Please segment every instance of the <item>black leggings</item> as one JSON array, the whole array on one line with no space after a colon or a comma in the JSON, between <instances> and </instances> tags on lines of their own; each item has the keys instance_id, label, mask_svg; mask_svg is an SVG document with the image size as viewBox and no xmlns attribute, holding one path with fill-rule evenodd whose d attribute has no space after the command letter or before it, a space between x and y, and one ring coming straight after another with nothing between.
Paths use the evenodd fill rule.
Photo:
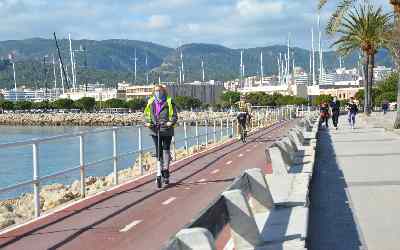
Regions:
<instances>
[{"instance_id":1,"label":"black leggings","mask_svg":"<svg viewBox=\"0 0 400 250\"><path fill-rule=\"evenodd\" d=\"M154 142L154 144L156 148L156 152L157 156L160 161L163 161L163 156L162 151L170 150L170 145L172 140L172 136L160 136L159 141L160 139L160 145L158 145L158 138L156 135L152 135L152 138Z\"/></svg>"}]
</instances>

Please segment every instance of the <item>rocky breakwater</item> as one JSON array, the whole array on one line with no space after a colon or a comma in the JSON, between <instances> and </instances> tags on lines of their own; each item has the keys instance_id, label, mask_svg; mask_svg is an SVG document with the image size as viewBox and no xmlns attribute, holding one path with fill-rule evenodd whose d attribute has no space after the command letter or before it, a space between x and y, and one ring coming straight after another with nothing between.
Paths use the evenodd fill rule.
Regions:
<instances>
[{"instance_id":1,"label":"rocky breakwater","mask_svg":"<svg viewBox=\"0 0 400 250\"><path fill-rule=\"evenodd\" d=\"M110 114L88 113L81 113L77 114L71 113L67 113L63 114L59 113L32 114L28 113L14 113L0 114L0 125L38 126L61 126L65 125L72 126L125 126L142 124L144 119L142 112L135 112L137 113L119 114ZM179 120L199 120L203 126L205 121L218 117L226 116L226 113L218 112L179 112Z\"/></svg>"},{"instance_id":2,"label":"rocky breakwater","mask_svg":"<svg viewBox=\"0 0 400 250\"><path fill-rule=\"evenodd\" d=\"M0 230L15 224L19 224L33 218L34 216L34 197L32 193L25 193L14 199L0 201ZM59 206L78 199L81 197L81 186L80 181L77 180L68 185L57 183L42 186L40 192L40 206L42 212L47 212ZM144 175L155 171L156 161L151 152L146 152L142 158L142 169L137 158L133 166L122 170L118 171L118 176L120 183L131 180L133 180L141 175L143 170ZM114 180L113 181L114 176L111 172L108 176L90 176L85 179L85 185L86 195L90 196L98 192L113 186ZM187 150L183 149L178 149L175 151L175 155L171 155L172 158L178 160L198 152L206 149L206 145L200 145L200 147L193 146ZM212 147L216 145L210 142L207 147Z\"/></svg>"}]
</instances>

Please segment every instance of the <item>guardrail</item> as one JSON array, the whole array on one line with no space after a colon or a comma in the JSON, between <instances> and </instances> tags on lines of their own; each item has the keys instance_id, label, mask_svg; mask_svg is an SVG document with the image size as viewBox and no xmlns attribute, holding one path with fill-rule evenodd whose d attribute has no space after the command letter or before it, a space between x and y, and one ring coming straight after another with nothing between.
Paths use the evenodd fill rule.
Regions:
<instances>
[{"instance_id":1,"label":"guardrail","mask_svg":"<svg viewBox=\"0 0 400 250\"><path fill-rule=\"evenodd\" d=\"M113 185L119 185L117 163L120 158L133 155L137 155L138 164L140 167L140 174L144 175L143 160L143 156L144 152L155 149L154 145L153 147L143 148L142 141L142 130L143 126L136 126L138 130L137 150L123 153L118 153L118 146L117 133L128 127L117 127L67 134L44 138L16 142L12 143L0 144L0 150L30 145L32 148L32 168L33 174L32 180L26 181L2 188L0 188L0 194L6 193L29 185L33 186L34 217L39 217L41 213L41 207L40 186L43 181L55 179L60 176L66 175L79 170L80 174L80 195L83 199L86 195L86 173L87 169L108 161L112 161L113 169ZM207 147L211 137L214 144L238 135L237 130L238 125L235 117L228 116L203 120L206 132L199 135L199 126L200 120L184 121L178 123L183 126L184 134L184 139L176 141L174 136L172 143L172 151L176 161L176 143L179 142L183 143L187 153L189 153L189 140L196 140L195 148L200 149L200 138L205 137L205 143ZM79 165L45 176L40 176L40 170L41 166L39 156L40 145L47 143L69 138L77 138L79 141ZM97 160L90 162L86 162L85 153L85 138L94 134L105 133L112 132L112 157ZM293 108L284 108L260 110L254 115L250 125L250 129L259 128L278 120L291 119L295 114L298 116L299 112ZM188 124L195 124L195 135L188 135ZM220 134L220 141L218 141L217 130L217 126L219 126Z\"/></svg>"}]
</instances>

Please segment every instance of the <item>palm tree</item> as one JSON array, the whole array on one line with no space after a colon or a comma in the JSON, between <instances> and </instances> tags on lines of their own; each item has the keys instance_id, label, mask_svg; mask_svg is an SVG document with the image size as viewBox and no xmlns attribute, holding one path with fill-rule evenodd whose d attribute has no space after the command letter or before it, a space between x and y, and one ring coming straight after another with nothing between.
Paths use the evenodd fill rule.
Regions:
<instances>
[{"instance_id":1,"label":"palm tree","mask_svg":"<svg viewBox=\"0 0 400 250\"><path fill-rule=\"evenodd\" d=\"M372 5L367 4L351 10L340 18L335 33L338 33L342 36L335 42L331 45L336 47L338 52L343 55L347 55L356 50L361 49L364 57L364 87L365 91L364 112L368 115L370 112L371 94L373 75L374 59L378 49L387 44L388 34L391 29L391 14L384 14L382 8L374 9Z\"/></svg>"},{"instance_id":2,"label":"palm tree","mask_svg":"<svg viewBox=\"0 0 400 250\"><path fill-rule=\"evenodd\" d=\"M396 41L400 38L400 0L389 0L389 2L393 7L395 15L395 22L394 35L392 38L392 49L394 56L397 72L400 72L400 43ZM332 16L328 24L327 29L331 29L333 30L341 18L347 11L356 0L341 0L336 10ZM396 118L394 124L395 129L400 129L400 77L397 86L398 91L397 96L397 111ZM329 1L327 0L318 0L319 4L319 10Z\"/></svg>"}]
</instances>

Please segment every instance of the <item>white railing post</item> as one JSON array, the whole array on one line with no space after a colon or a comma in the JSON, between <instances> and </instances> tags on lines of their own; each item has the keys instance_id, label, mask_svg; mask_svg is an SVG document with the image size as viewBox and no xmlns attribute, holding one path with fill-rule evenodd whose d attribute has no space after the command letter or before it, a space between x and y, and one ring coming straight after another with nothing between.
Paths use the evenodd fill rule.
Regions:
<instances>
[{"instance_id":1,"label":"white railing post","mask_svg":"<svg viewBox=\"0 0 400 250\"><path fill-rule=\"evenodd\" d=\"M220 140L222 143L223 139L223 119L220 119Z\"/></svg>"},{"instance_id":2,"label":"white railing post","mask_svg":"<svg viewBox=\"0 0 400 250\"><path fill-rule=\"evenodd\" d=\"M84 141L84 137L82 134L80 137L79 135L80 147L80 184L81 196L83 199L86 195L86 185L85 178L86 180L85 169L85 156L84 152L85 148Z\"/></svg>"},{"instance_id":3,"label":"white railing post","mask_svg":"<svg viewBox=\"0 0 400 250\"><path fill-rule=\"evenodd\" d=\"M34 200L34 211L35 217L39 217L41 212L40 209L40 187L39 168L39 145L35 143L32 146L33 152L32 150L33 156L32 154L33 166L33 181L34 197L33 202Z\"/></svg>"},{"instance_id":4,"label":"white railing post","mask_svg":"<svg viewBox=\"0 0 400 250\"><path fill-rule=\"evenodd\" d=\"M260 128L260 114L261 113L257 112L257 127Z\"/></svg>"},{"instance_id":5,"label":"white railing post","mask_svg":"<svg viewBox=\"0 0 400 250\"><path fill-rule=\"evenodd\" d=\"M217 138L216 133L217 135L216 126L216 121L214 118L213 123L213 143L216 144L217 142Z\"/></svg>"},{"instance_id":6,"label":"white railing post","mask_svg":"<svg viewBox=\"0 0 400 250\"><path fill-rule=\"evenodd\" d=\"M115 129L112 131L113 135L113 167L114 181L114 185L117 185L118 183L118 177L117 160L117 133Z\"/></svg>"},{"instance_id":7,"label":"white railing post","mask_svg":"<svg viewBox=\"0 0 400 250\"><path fill-rule=\"evenodd\" d=\"M172 138L173 155L173 161L176 161L177 157L176 159L176 139L174 135Z\"/></svg>"},{"instance_id":8,"label":"white railing post","mask_svg":"<svg viewBox=\"0 0 400 250\"><path fill-rule=\"evenodd\" d=\"M184 138L185 148L188 155L189 153L188 142L187 131L187 127L186 122L182 123L184 124Z\"/></svg>"},{"instance_id":9,"label":"white railing post","mask_svg":"<svg viewBox=\"0 0 400 250\"><path fill-rule=\"evenodd\" d=\"M205 140L206 142L205 143L207 149L208 146L208 132L209 134L208 125L208 121L206 118L205 123L205 129L206 131L205 136Z\"/></svg>"},{"instance_id":10,"label":"white railing post","mask_svg":"<svg viewBox=\"0 0 400 250\"><path fill-rule=\"evenodd\" d=\"M199 137L198 125L198 122L197 119L195 123L195 128L196 142L197 152L200 148Z\"/></svg>"},{"instance_id":11,"label":"white railing post","mask_svg":"<svg viewBox=\"0 0 400 250\"><path fill-rule=\"evenodd\" d=\"M142 175L144 174L143 161L143 157L142 140L142 130L141 126L138 126L138 161L140 169L141 176Z\"/></svg>"},{"instance_id":12,"label":"white railing post","mask_svg":"<svg viewBox=\"0 0 400 250\"><path fill-rule=\"evenodd\" d=\"M232 119L231 122L231 136L233 139L235 135L234 134L234 119Z\"/></svg>"},{"instance_id":13,"label":"white railing post","mask_svg":"<svg viewBox=\"0 0 400 250\"><path fill-rule=\"evenodd\" d=\"M228 139L229 137L229 118L227 118L226 121L226 135Z\"/></svg>"}]
</instances>

